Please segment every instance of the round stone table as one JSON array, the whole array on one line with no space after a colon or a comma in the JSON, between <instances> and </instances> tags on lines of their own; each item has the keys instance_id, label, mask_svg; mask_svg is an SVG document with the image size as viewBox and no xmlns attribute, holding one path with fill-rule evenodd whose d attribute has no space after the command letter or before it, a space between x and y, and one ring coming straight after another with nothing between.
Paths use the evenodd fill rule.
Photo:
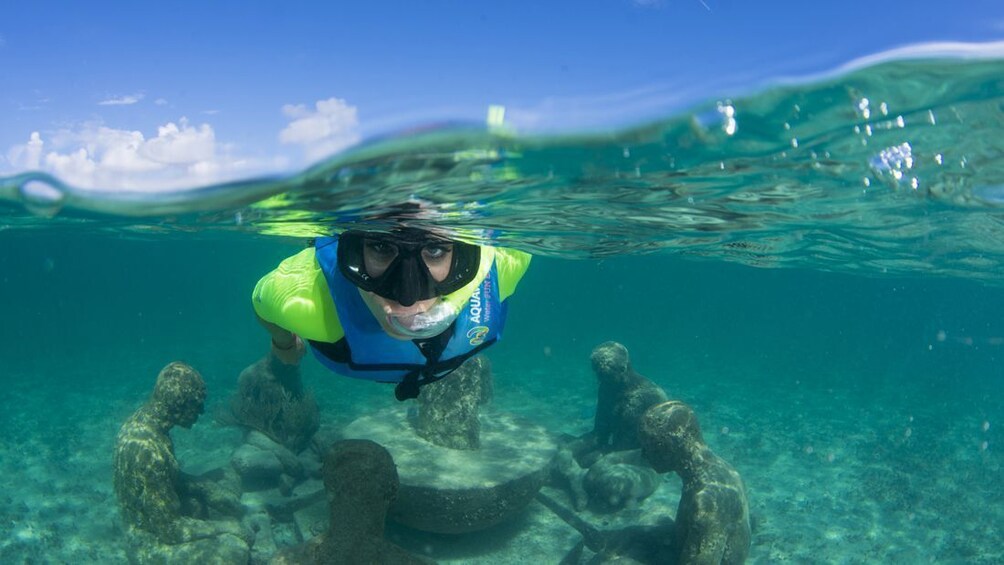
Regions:
<instances>
[{"instance_id":1,"label":"round stone table","mask_svg":"<svg viewBox=\"0 0 1004 565\"><path fill-rule=\"evenodd\" d=\"M556 452L556 444L544 428L504 413L490 412L481 414L480 450L458 450L438 446L416 435L406 406L398 406L359 418L345 428L342 435L347 439L369 439L383 446L390 452L398 469L401 484L397 498L390 508L389 516L397 522L419 530L438 533L463 533L484 529L509 519L527 506L542 486Z\"/></svg>"}]
</instances>

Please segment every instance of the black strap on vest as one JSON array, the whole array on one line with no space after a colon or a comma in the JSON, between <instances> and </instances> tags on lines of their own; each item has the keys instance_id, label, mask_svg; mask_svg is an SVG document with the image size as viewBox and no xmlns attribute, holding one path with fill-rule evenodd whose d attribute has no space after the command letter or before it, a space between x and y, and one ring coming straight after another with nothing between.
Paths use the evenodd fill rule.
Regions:
<instances>
[{"instance_id":1,"label":"black strap on vest","mask_svg":"<svg viewBox=\"0 0 1004 565\"><path fill-rule=\"evenodd\" d=\"M468 360L496 341L493 339L480 344L468 352L443 362L439 359L453 335L454 326L451 324L450 328L434 338L412 340L428 361L424 367L410 371L395 388L395 396L398 401L402 401L419 397L420 387L436 382L446 377Z\"/></svg>"},{"instance_id":2,"label":"black strap on vest","mask_svg":"<svg viewBox=\"0 0 1004 565\"><path fill-rule=\"evenodd\" d=\"M454 323L449 328L440 334L431 338L412 340L426 359L424 367L411 364L385 364L363 365L354 363L351 358L351 350L345 337L334 343L321 342L310 340L310 344L324 356L338 363L345 363L351 368L358 371L373 370L404 370L408 371L400 382L396 383L395 394L397 400L402 401L419 397L420 387L441 380L458 368L466 361L497 341L493 339L483 342L470 351L446 361L439 361L454 333Z\"/></svg>"}]
</instances>

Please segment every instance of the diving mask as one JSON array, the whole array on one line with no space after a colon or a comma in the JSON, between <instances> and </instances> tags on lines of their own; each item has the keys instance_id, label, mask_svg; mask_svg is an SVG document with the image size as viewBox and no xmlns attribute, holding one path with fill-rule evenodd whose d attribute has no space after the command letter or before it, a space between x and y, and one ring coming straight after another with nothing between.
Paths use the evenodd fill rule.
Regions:
<instances>
[{"instance_id":1,"label":"diving mask","mask_svg":"<svg viewBox=\"0 0 1004 565\"><path fill-rule=\"evenodd\" d=\"M349 231L339 235L338 252L338 263L341 274L359 288L397 302L403 306L410 306L419 301L448 295L466 286L476 277L480 265L481 251L479 246L442 238L419 229L402 229L389 234L373 232Z\"/></svg>"}]
</instances>

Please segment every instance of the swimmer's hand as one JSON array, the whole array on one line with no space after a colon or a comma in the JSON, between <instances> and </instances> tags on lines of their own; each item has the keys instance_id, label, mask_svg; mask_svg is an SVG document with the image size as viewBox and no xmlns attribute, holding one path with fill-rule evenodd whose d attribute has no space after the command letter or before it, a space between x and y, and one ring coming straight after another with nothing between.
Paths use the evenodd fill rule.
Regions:
<instances>
[{"instance_id":1,"label":"swimmer's hand","mask_svg":"<svg viewBox=\"0 0 1004 565\"><path fill-rule=\"evenodd\" d=\"M275 356L278 360L287 365L298 365L305 353L305 346L303 340L295 334L289 333L287 340L281 340L273 337L271 341L271 354Z\"/></svg>"},{"instance_id":2,"label":"swimmer's hand","mask_svg":"<svg viewBox=\"0 0 1004 565\"><path fill-rule=\"evenodd\" d=\"M283 364L297 366L305 353L305 345L303 341L300 337L286 329L265 320L256 315L257 320L266 330L270 336L271 340L271 354Z\"/></svg>"}]
</instances>

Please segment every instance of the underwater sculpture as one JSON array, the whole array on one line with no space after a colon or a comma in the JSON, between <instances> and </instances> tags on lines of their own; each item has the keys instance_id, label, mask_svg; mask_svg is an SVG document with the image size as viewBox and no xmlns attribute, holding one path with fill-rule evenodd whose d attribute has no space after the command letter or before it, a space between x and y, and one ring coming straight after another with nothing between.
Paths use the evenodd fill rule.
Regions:
<instances>
[{"instance_id":1,"label":"underwater sculpture","mask_svg":"<svg viewBox=\"0 0 1004 565\"><path fill-rule=\"evenodd\" d=\"M271 354L248 367L239 375L238 389L231 401L231 413L237 423L252 430L257 430L295 453L303 452L319 427L319 410L313 397L302 385L299 366L282 363Z\"/></svg>"},{"instance_id":2,"label":"underwater sculpture","mask_svg":"<svg viewBox=\"0 0 1004 565\"><path fill-rule=\"evenodd\" d=\"M594 348L590 360L598 381L597 405L593 431L578 437L565 436L552 470L551 482L570 491L572 503L576 510L582 510L589 506L600 512L615 512L630 504L644 499L655 491L660 481L640 455L637 433L639 422L647 409L668 399L666 393L656 384L636 372L631 365L628 350L621 344L610 340Z\"/></svg>"},{"instance_id":3,"label":"underwater sculpture","mask_svg":"<svg viewBox=\"0 0 1004 565\"><path fill-rule=\"evenodd\" d=\"M248 535L237 521L241 511L238 493L214 482L187 475L180 470L169 431L175 426L190 428L203 412L207 389L200 374L186 364L175 362L166 366L159 374L151 398L122 425L118 435L114 457L114 488L130 542L130 559L139 562L206 562L246 563L249 558Z\"/></svg>"},{"instance_id":4,"label":"underwater sculpture","mask_svg":"<svg viewBox=\"0 0 1004 565\"><path fill-rule=\"evenodd\" d=\"M713 453L704 442L696 415L688 405L677 401L669 401L650 408L644 415L638 432L643 454L655 470L661 473L675 471L683 479L683 490L676 517L676 536L680 549L679 564L738 564L744 562L749 552L751 536L747 498L741 477L728 463Z\"/></svg>"},{"instance_id":5,"label":"underwater sculpture","mask_svg":"<svg viewBox=\"0 0 1004 565\"><path fill-rule=\"evenodd\" d=\"M389 510L389 518L415 529L437 533L465 533L487 528L515 516L529 504L543 483L557 449L545 429L503 413L481 414L479 409L491 377L489 364L476 356L465 363L447 378L423 387L416 412L401 405L362 417L349 424L343 431L344 438L369 439L385 447L392 455L400 476L401 491Z\"/></svg>"},{"instance_id":6,"label":"underwater sculpture","mask_svg":"<svg viewBox=\"0 0 1004 565\"><path fill-rule=\"evenodd\" d=\"M599 458L585 473L582 479L582 487L591 506L601 512L614 512L622 509L653 494L661 483L661 478L643 459L640 450L629 450L609 453Z\"/></svg>"},{"instance_id":7,"label":"underwater sculpture","mask_svg":"<svg viewBox=\"0 0 1004 565\"><path fill-rule=\"evenodd\" d=\"M480 428L479 409L489 396L485 391L491 391L493 386L490 366L487 359L479 356L471 359L460 369L450 375L450 386L427 387L417 399L419 406L417 417L414 423L415 432L421 437L437 445L453 449L468 450L477 450L480 446Z\"/></svg>"},{"instance_id":8,"label":"underwater sculpture","mask_svg":"<svg viewBox=\"0 0 1004 565\"><path fill-rule=\"evenodd\" d=\"M628 351L622 344L611 341L597 346L592 352L591 363L598 380L599 387L593 435L595 446L604 452L634 449L639 447L637 435L638 424L642 416L649 407L668 400L666 393L651 381L635 372L631 364Z\"/></svg>"},{"instance_id":9,"label":"underwater sculpture","mask_svg":"<svg viewBox=\"0 0 1004 565\"><path fill-rule=\"evenodd\" d=\"M657 524L645 526L631 526L609 530L602 530L591 525L543 491L536 495L536 500L581 534L582 540L570 550L560 563L566 565L585 563L589 565L636 565L641 564L676 565L679 553L673 533L675 524L670 517L663 517ZM584 555L586 547L595 554L587 560Z\"/></svg>"},{"instance_id":10,"label":"underwater sculpture","mask_svg":"<svg viewBox=\"0 0 1004 565\"><path fill-rule=\"evenodd\" d=\"M274 565L295 564L310 564L389 563L405 565L431 562L418 557L383 539L387 509L396 497L399 487L399 480L395 464L387 450L373 442L365 440L344 440L335 443L325 457L323 467L324 484L329 497L330 525L327 531L301 545L282 551L270 562Z\"/></svg>"},{"instance_id":11,"label":"underwater sculpture","mask_svg":"<svg viewBox=\"0 0 1004 565\"><path fill-rule=\"evenodd\" d=\"M567 490L572 505L578 512L588 506L601 512L616 512L626 504L644 499L659 487L658 473L675 472L682 478L683 488L675 521L666 516L653 526L635 526L607 531L593 527L544 491L536 499L582 534L582 541L568 555L562 563L580 563L585 547L596 554L588 563L619 563L740 564L748 557L751 537L748 504L741 476L704 443L696 416L684 402L666 400L664 391L632 370L626 348L612 341L595 348L590 359L600 383L594 431L579 437L565 437L552 470L552 486Z\"/></svg>"}]
</instances>

